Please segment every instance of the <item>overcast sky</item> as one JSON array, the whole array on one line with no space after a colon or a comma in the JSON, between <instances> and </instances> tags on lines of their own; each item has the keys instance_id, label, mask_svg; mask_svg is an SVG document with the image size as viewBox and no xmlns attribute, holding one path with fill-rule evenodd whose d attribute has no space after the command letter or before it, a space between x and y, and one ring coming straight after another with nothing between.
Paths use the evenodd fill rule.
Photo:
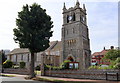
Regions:
<instances>
[{"instance_id":1,"label":"overcast sky","mask_svg":"<svg viewBox=\"0 0 120 83\"><path fill-rule=\"evenodd\" d=\"M62 17L62 13L63 3L65 2L67 8L72 7L76 6L75 5L76 0L38 0L0 0L0 38L0 49L8 49L12 50L19 47L19 45L14 42L13 37L13 28L17 27L16 26L16 22L15 21L17 17L18 13L18 12L22 10L23 5L27 4L30 5L34 3L35 2L41 5L41 7L47 10L47 14L51 16L54 25L53 32L54 30L53 37L49 40L53 41L58 40L60 41L61 39L61 35L62 21L63 21ZM98 51L100 51L104 48L102 47L106 47L107 49L112 45L116 47L118 46L118 4L117 0L80 0L80 5L82 8L83 4L84 3L85 3L87 11L87 20L89 31L90 45L92 53Z\"/></svg>"}]
</instances>

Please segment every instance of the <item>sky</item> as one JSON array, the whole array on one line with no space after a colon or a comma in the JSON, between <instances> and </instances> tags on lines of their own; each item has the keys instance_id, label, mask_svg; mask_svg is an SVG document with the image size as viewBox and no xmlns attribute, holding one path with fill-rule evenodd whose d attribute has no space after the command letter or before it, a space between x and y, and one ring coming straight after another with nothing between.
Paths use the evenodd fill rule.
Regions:
<instances>
[{"instance_id":1,"label":"sky","mask_svg":"<svg viewBox=\"0 0 120 83\"><path fill-rule=\"evenodd\" d=\"M120 48L120 15L119 17L120 11L120 2L119 0L118 7L118 11L119 9L118 14L118 45Z\"/></svg>"},{"instance_id":2,"label":"sky","mask_svg":"<svg viewBox=\"0 0 120 83\"><path fill-rule=\"evenodd\" d=\"M54 31L53 36L50 40L52 41L61 40L61 30L63 22L63 18L62 13L63 3L65 2L67 8L74 7L77 0L9 0L0 0L0 38L0 50L3 49L8 49L12 50L19 47L19 45L14 42L13 37L13 28L16 28L16 22L15 22L19 12L22 10L23 5L29 4L27 5L32 5L34 2L39 4L44 9L46 9L47 14L51 16L53 23L54 26L52 30ZM83 6L83 2L86 6L87 12L87 23L88 25L90 42L90 46L92 53L95 52L103 50L103 47L105 47L108 49L111 47L109 46L113 46L117 47L118 45L118 0L79 0L81 8Z\"/></svg>"}]
</instances>

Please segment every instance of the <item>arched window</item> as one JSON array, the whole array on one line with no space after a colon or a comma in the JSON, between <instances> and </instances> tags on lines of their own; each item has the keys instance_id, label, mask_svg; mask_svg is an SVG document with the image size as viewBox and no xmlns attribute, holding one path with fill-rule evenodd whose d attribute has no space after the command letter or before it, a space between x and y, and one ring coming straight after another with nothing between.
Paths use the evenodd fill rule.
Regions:
<instances>
[{"instance_id":1,"label":"arched window","mask_svg":"<svg viewBox=\"0 0 120 83\"><path fill-rule=\"evenodd\" d=\"M76 20L75 13L73 15L73 21L75 21Z\"/></svg>"},{"instance_id":2,"label":"arched window","mask_svg":"<svg viewBox=\"0 0 120 83\"><path fill-rule=\"evenodd\" d=\"M67 15L67 23L69 23L69 15Z\"/></svg>"},{"instance_id":3,"label":"arched window","mask_svg":"<svg viewBox=\"0 0 120 83\"><path fill-rule=\"evenodd\" d=\"M74 62L74 60L70 55L70 58L69 56L67 60L71 60L69 61Z\"/></svg>"},{"instance_id":4,"label":"arched window","mask_svg":"<svg viewBox=\"0 0 120 83\"><path fill-rule=\"evenodd\" d=\"M81 15L80 18L81 23L83 20Z\"/></svg>"}]
</instances>

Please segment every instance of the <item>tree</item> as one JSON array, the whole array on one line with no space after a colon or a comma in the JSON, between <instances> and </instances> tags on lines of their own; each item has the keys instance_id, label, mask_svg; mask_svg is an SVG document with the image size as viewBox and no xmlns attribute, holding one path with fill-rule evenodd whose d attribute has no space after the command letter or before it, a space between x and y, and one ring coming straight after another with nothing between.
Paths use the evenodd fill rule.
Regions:
<instances>
[{"instance_id":1,"label":"tree","mask_svg":"<svg viewBox=\"0 0 120 83\"><path fill-rule=\"evenodd\" d=\"M21 12L18 12L18 19L17 17L16 22L17 28L15 28L13 29L14 33L14 38L15 42L19 44L20 48L28 48L31 53L31 57L30 72L30 76L31 78L35 77L34 68L34 55L35 53L43 51L49 47L49 44L50 40L49 42L50 37L52 37L53 30L52 32L51 29L53 26L53 21L52 23L51 18L50 16L46 14L46 10L41 8L41 6L36 3L35 3L30 6L29 7L27 3L23 8Z\"/></svg>"},{"instance_id":2,"label":"tree","mask_svg":"<svg viewBox=\"0 0 120 83\"><path fill-rule=\"evenodd\" d=\"M2 66L2 54L0 50L0 69Z\"/></svg>"},{"instance_id":3,"label":"tree","mask_svg":"<svg viewBox=\"0 0 120 83\"><path fill-rule=\"evenodd\" d=\"M2 63L6 61L5 53L2 49L1 53L2 57Z\"/></svg>"},{"instance_id":4,"label":"tree","mask_svg":"<svg viewBox=\"0 0 120 83\"><path fill-rule=\"evenodd\" d=\"M115 63L114 68L115 69L120 69L120 57L119 57L115 60L114 65Z\"/></svg>"},{"instance_id":5,"label":"tree","mask_svg":"<svg viewBox=\"0 0 120 83\"><path fill-rule=\"evenodd\" d=\"M120 50L115 50L113 49L107 52L105 57L103 58L105 59L109 59L115 61L119 56L120 58Z\"/></svg>"},{"instance_id":6,"label":"tree","mask_svg":"<svg viewBox=\"0 0 120 83\"><path fill-rule=\"evenodd\" d=\"M111 63L109 66L109 68L114 69L120 69L120 50L117 50L113 49L107 52L105 57L102 59L110 59Z\"/></svg>"}]
</instances>

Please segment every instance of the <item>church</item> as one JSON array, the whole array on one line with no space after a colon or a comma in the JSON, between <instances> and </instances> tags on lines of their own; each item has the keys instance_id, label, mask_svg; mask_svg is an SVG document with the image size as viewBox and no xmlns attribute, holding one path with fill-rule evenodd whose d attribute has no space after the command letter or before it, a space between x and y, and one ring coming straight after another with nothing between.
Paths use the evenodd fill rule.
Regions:
<instances>
[{"instance_id":1,"label":"church","mask_svg":"<svg viewBox=\"0 0 120 83\"><path fill-rule=\"evenodd\" d=\"M66 6L64 2L63 13L63 17L62 34L62 61L67 60L69 60L73 62L77 62L78 64L79 69L84 69L88 68L91 64L91 56L90 45L89 32L87 24L87 19L86 15L87 15L86 11L85 4L83 4L83 8L80 7L80 5L79 1L77 1L75 6L68 9L66 9Z\"/></svg>"},{"instance_id":2,"label":"church","mask_svg":"<svg viewBox=\"0 0 120 83\"><path fill-rule=\"evenodd\" d=\"M43 63L43 62L44 61L44 64L49 65L55 66L59 66L62 62L66 60L70 60L72 62L68 64L70 68L83 69L87 69L91 64L91 56L90 45L89 32L87 24L87 19L86 15L87 15L85 6L83 3L83 8L80 7L80 5L79 1L77 1L75 6L68 9L67 10L66 6L64 2L63 11L63 20L62 31L61 29L62 36L61 41L56 41L50 42L50 47L43 52L37 53L35 56L35 66L36 66ZM22 49L18 48L13 50L7 55L7 60L9 60L13 61L16 65L20 63L18 62L24 61L26 63L26 67L29 68L30 60L31 55L28 49ZM42 62L42 57L41 57L44 53L43 59L44 57L44 60Z\"/></svg>"}]
</instances>

